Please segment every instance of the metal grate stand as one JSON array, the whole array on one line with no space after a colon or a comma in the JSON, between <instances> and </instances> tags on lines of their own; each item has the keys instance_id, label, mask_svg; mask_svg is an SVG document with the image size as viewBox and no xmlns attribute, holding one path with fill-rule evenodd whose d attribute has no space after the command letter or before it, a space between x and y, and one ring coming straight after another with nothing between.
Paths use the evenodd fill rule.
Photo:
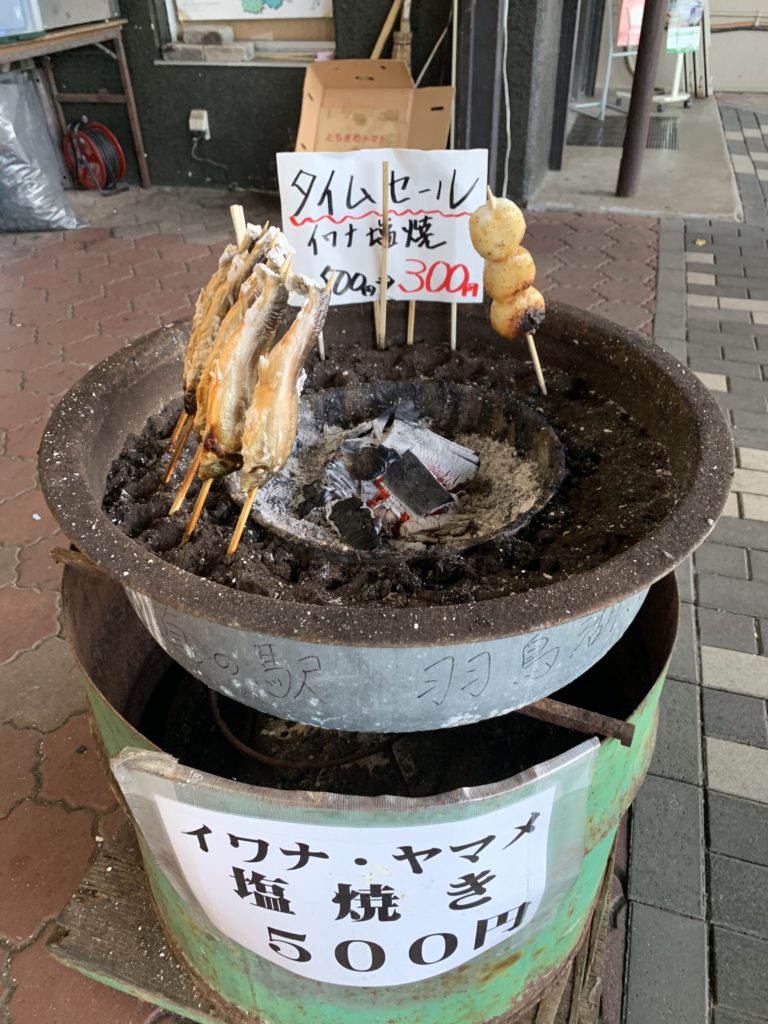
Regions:
<instances>
[{"instance_id":1,"label":"metal grate stand","mask_svg":"<svg viewBox=\"0 0 768 1024\"><path fill-rule=\"evenodd\" d=\"M618 105L609 103L608 99L613 63L617 59L637 56L637 50L620 49L616 47L613 7L613 0L607 0L606 6L607 14L609 48L605 73L601 94L598 100L571 103L571 109L578 112L583 112L584 116L602 121L605 119L607 108L618 110L622 109ZM593 108L599 108L593 113L586 113Z\"/></svg>"}]
</instances>

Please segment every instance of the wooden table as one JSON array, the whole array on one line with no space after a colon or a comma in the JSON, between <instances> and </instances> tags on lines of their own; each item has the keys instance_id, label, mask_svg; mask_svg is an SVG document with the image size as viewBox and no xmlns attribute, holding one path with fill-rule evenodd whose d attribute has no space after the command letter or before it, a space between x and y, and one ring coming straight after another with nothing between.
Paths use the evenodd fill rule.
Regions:
<instances>
[{"instance_id":1,"label":"wooden table","mask_svg":"<svg viewBox=\"0 0 768 1024\"><path fill-rule=\"evenodd\" d=\"M61 106L62 102L125 104L128 115L142 186L146 188L150 187L150 178L131 80L122 39L122 30L128 19L114 19L107 21L48 32L36 38L0 46L0 65L27 59L41 58L62 134L67 130L67 122ZM123 89L121 94L102 91L91 93L59 93L50 60L52 54L91 45L99 46L117 61ZM106 47L104 43L113 43L114 52Z\"/></svg>"}]
</instances>

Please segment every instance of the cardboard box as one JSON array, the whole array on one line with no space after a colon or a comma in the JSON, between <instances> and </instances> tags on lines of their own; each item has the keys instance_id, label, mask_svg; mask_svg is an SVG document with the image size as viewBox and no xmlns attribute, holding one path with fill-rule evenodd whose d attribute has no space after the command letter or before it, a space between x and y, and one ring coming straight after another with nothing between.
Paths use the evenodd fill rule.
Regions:
<instances>
[{"instance_id":1,"label":"cardboard box","mask_svg":"<svg viewBox=\"0 0 768 1024\"><path fill-rule=\"evenodd\" d=\"M400 61L363 59L314 63L306 69L301 116L295 151L347 151L366 148L389 148L445 149L448 138L454 94L453 86L416 89L406 62Z\"/></svg>"}]
</instances>

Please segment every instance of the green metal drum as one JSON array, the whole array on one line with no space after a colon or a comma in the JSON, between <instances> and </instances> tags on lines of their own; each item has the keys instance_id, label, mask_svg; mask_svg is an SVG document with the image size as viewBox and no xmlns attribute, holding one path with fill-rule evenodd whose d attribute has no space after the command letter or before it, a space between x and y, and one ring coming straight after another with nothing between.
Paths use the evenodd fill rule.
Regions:
<instances>
[{"instance_id":1,"label":"green metal drum","mask_svg":"<svg viewBox=\"0 0 768 1024\"><path fill-rule=\"evenodd\" d=\"M119 587L105 578L89 577L68 568L64 580L65 618L70 639L88 677L85 685L106 756L112 760L135 818L149 882L164 929L202 988L224 1009L223 1020L281 1024L462 1024L516 1020L533 1005L568 965L588 927L620 821L645 776L654 749L660 695L677 625L677 593L672 575L655 584L623 642L632 646L627 670L615 680L610 713L628 720L636 730L629 748L614 739L574 741L574 750L505 782L425 799L363 798L273 790L239 784L179 767L134 728L158 677L162 655L138 623ZM450 827L465 835L467 823L502 820L507 809L516 828L522 799L545 800L552 801L548 842L540 869L547 882L529 925L523 927L494 908L465 934L448 930L438 904L419 921L422 936L407 949L363 940L371 934L352 916L348 942L336 944L335 920L311 949L315 962L325 956L332 965L327 978L319 977L313 963L281 963L310 958L301 917L270 918L271 952L257 953L249 937L235 942L209 905L215 885L212 873L208 893L204 873L196 885L157 806L193 807L208 822L223 814L241 816L285 836L299 824L322 835L324 829L359 835L362 846L416 826L433 836ZM361 951L412 963L384 984L376 982L372 962L353 960ZM473 853L464 852L461 870L467 878ZM338 963L345 963L350 982L340 984ZM286 868L277 881L294 881Z\"/></svg>"}]
</instances>

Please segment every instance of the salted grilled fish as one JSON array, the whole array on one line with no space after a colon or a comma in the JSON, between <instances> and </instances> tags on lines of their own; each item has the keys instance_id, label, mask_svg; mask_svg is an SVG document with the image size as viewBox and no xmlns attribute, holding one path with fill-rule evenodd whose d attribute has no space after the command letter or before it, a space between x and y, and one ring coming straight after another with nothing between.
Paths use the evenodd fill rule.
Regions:
<instances>
[{"instance_id":1,"label":"salted grilled fish","mask_svg":"<svg viewBox=\"0 0 768 1024\"><path fill-rule=\"evenodd\" d=\"M241 448L246 408L254 388L255 372L260 357L269 351L285 314L288 298L288 291L280 276L265 266L257 266L252 276L262 279L258 298L246 311L239 329L231 332L225 343L218 347L216 360L218 372L212 376L208 394L205 430L202 441L203 452L198 475L202 479L222 476L240 467L242 463Z\"/></svg>"},{"instance_id":2,"label":"salted grilled fish","mask_svg":"<svg viewBox=\"0 0 768 1024\"><path fill-rule=\"evenodd\" d=\"M255 251L254 261L264 257L270 245L262 245L262 238L266 241L267 229L251 225L239 245L228 245L219 262L219 266L198 300L193 318L191 332L186 354L183 379L184 409L187 414L194 415L197 407L196 392L206 366L210 352L224 318L239 294L240 286L252 268L251 255Z\"/></svg>"},{"instance_id":3,"label":"salted grilled fish","mask_svg":"<svg viewBox=\"0 0 768 1024\"><path fill-rule=\"evenodd\" d=\"M259 487L283 467L292 450L298 426L299 380L304 364L324 325L330 300L330 291L320 289L313 283L302 308L288 331L269 353L260 356L258 363L258 377L246 415L241 448L242 459L241 486L246 492Z\"/></svg>"}]
</instances>

